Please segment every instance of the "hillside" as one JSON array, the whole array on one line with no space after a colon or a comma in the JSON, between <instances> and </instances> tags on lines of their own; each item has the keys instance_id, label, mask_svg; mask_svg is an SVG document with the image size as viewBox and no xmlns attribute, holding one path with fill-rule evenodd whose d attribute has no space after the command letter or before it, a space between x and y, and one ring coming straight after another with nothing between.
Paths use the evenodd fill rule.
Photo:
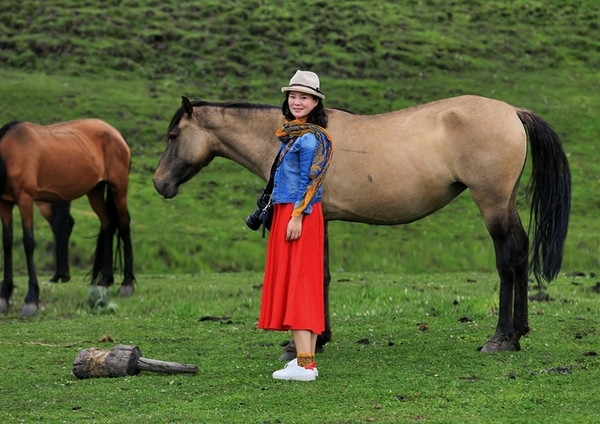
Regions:
<instances>
[{"instance_id":1,"label":"hillside","mask_svg":"<svg viewBox=\"0 0 600 424\"><path fill-rule=\"evenodd\" d=\"M263 182L237 165L218 159L184 187L180 196L166 203L153 190L151 178L163 146L166 127L182 95L217 101L240 100L277 105L281 100L280 88L297 69L310 69L320 74L328 105L364 114L376 114L467 92L497 98L535 111L550 122L563 139L574 177L573 210L564 268L598 272L600 252L596 215L600 204L599 190L600 166L591 159L597 155L600 66L600 3L591 1L482 1L393 1L258 0L150 1L6 0L0 3L0 122L16 119L47 123L89 116L105 119L123 132L133 149L131 200L137 268L142 272L182 272L262 270L265 241L244 227L243 218L250 213ZM436 215L406 226L388 228L335 222L332 226L332 269L397 271L494 270L491 241L468 194L464 195ZM75 203L74 264L83 271L87 270L96 223L84 199ZM49 229L37 219L38 263L50 264Z\"/></svg>"}]
</instances>

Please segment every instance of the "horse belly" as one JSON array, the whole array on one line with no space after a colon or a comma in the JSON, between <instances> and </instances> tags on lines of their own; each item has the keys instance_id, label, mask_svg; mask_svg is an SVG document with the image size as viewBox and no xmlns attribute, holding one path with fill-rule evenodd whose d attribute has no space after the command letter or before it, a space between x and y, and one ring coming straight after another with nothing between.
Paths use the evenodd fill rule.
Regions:
<instances>
[{"instance_id":1,"label":"horse belly","mask_svg":"<svg viewBox=\"0 0 600 424\"><path fill-rule=\"evenodd\" d=\"M392 184L377 184L373 181L368 184L363 184L361 189L356 190L357 184L345 191L340 191L339 187L329 186L325 187L323 203L325 219L351 221L382 225L392 225L412 222L428 216L446 205L466 188L463 184L453 182L437 185L418 184L408 183L404 184L400 181L396 181Z\"/></svg>"}]
</instances>

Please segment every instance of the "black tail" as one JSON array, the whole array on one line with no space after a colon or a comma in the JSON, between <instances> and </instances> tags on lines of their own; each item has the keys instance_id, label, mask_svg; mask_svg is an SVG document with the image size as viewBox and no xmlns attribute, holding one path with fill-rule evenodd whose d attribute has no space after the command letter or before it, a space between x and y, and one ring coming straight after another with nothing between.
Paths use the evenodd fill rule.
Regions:
<instances>
[{"instance_id":1,"label":"black tail","mask_svg":"<svg viewBox=\"0 0 600 424\"><path fill-rule=\"evenodd\" d=\"M530 184L527 190L527 196L531 204L530 215L530 230L535 227L531 253L530 269L538 281L545 280L549 282L555 278L560 270L564 251L564 244L567 234L571 203L571 175L567 158L558 136L547 122L532 112L518 109L517 114L524 126L531 146L532 168L532 176Z\"/></svg>"},{"instance_id":2,"label":"black tail","mask_svg":"<svg viewBox=\"0 0 600 424\"><path fill-rule=\"evenodd\" d=\"M3 193L7 182L6 165L3 159L0 156L0 194ZM22 121L13 120L3 125L0 129L0 142L3 137L7 134L9 130L21 122Z\"/></svg>"},{"instance_id":3,"label":"black tail","mask_svg":"<svg viewBox=\"0 0 600 424\"><path fill-rule=\"evenodd\" d=\"M2 194L3 193L6 186L7 180L7 175L6 164L2 157L0 155L0 194Z\"/></svg>"}]
</instances>

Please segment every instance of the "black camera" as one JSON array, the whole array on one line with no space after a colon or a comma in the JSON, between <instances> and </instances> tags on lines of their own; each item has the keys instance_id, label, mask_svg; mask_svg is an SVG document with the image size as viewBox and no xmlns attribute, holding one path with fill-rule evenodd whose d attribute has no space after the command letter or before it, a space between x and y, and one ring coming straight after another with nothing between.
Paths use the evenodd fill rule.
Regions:
<instances>
[{"instance_id":1,"label":"black camera","mask_svg":"<svg viewBox=\"0 0 600 424\"><path fill-rule=\"evenodd\" d=\"M255 231L259 229L262 224L265 228L270 229L272 217L272 211L271 194L264 192L261 196L257 201L257 209L245 219L247 226L251 229Z\"/></svg>"}]
</instances>

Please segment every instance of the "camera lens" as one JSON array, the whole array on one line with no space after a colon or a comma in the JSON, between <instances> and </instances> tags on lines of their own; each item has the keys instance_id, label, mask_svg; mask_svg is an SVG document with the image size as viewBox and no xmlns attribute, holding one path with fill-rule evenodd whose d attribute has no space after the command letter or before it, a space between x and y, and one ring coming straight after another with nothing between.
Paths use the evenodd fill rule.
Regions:
<instances>
[{"instance_id":1,"label":"camera lens","mask_svg":"<svg viewBox=\"0 0 600 424\"><path fill-rule=\"evenodd\" d=\"M245 219L246 225L251 229L255 231L259 229L262 223L261 216L262 210L258 209L255 211Z\"/></svg>"}]
</instances>

